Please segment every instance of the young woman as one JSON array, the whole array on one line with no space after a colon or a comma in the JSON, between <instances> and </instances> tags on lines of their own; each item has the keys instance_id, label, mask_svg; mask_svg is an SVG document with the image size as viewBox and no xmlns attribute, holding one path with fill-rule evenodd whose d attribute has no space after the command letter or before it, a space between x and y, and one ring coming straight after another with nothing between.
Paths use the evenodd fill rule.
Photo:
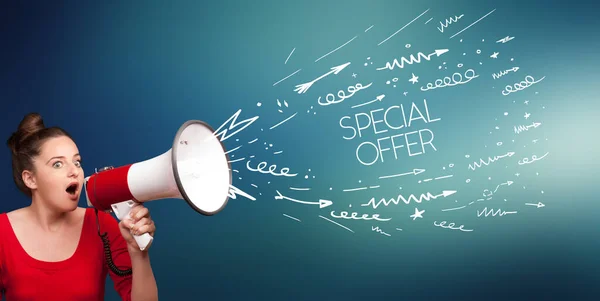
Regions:
<instances>
[{"instance_id":1,"label":"young woman","mask_svg":"<svg viewBox=\"0 0 600 301\"><path fill-rule=\"evenodd\" d=\"M104 292L107 273L111 277L115 289L123 300L158 300L157 287L147 251L141 251L132 235L154 234L155 226L150 217L148 209L139 204L132 208L131 218L119 221L108 213L90 208L77 207L85 178L81 163L81 156L75 143L67 132L57 127L46 128L40 115L36 113L27 114L7 142L12 152L13 177L17 187L31 199L31 205L0 215L0 300L4 296L7 301L18 300L104 300Z\"/></svg>"}]
</instances>

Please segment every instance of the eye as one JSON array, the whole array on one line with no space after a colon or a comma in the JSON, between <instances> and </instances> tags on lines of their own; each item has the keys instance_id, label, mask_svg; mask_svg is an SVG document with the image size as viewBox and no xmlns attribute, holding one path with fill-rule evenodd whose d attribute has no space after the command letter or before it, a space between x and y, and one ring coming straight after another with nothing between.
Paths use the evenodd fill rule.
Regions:
<instances>
[{"instance_id":1,"label":"eye","mask_svg":"<svg viewBox=\"0 0 600 301\"><path fill-rule=\"evenodd\" d=\"M81 160L77 160L75 163L75 166L80 167L82 166Z\"/></svg>"},{"instance_id":2,"label":"eye","mask_svg":"<svg viewBox=\"0 0 600 301\"><path fill-rule=\"evenodd\" d=\"M60 168L62 166L62 162L60 161L56 161L53 165L54 168Z\"/></svg>"}]
</instances>

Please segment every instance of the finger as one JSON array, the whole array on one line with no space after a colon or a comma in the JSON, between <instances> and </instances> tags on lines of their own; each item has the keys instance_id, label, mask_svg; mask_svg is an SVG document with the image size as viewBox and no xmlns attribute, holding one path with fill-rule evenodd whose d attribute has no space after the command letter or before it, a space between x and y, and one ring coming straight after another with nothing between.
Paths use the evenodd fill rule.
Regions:
<instances>
[{"instance_id":1,"label":"finger","mask_svg":"<svg viewBox=\"0 0 600 301\"><path fill-rule=\"evenodd\" d=\"M138 233L140 228L141 228L148 225L153 225L152 219L144 217L137 222L133 223L133 225L131 229L131 233L135 235L139 235Z\"/></svg>"},{"instance_id":2,"label":"finger","mask_svg":"<svg viewBox=\"0 0 600 301\"><path fill-rule=\"evenodd\" d=\"M146 207L140 206L138 210L133 214L132 215L134 222L138 222L139 221L143 218L149 218L149 211Z\"/></svg>"},{"instance_id":3,"label":"finger","mask_svg":"<svg viewBox=\"0 0 600 301\"><path fill-rule=\"evenodd\" d=\"M147 224L137 228L137 229L133 234L138 236L147 233L153 236L156 228L155 228L154 224Z\"/></svg>"},{"instance_id":4,"label":"finger","mask_svg":"<svg viewBox=\"0 0 600 301\"><path fill-rule=\"evenodd\" d=\"M135 201L131 208L129 214L132 217L134 217L138 212L141 208L143 208L142 204Z\"/></svg>"}]
</instances>

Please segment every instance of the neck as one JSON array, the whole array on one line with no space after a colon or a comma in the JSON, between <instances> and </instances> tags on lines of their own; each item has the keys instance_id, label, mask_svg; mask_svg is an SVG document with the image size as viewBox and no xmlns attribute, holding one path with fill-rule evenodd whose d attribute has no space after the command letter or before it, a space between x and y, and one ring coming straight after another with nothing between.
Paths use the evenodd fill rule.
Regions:
<instances>
[{"instance_id":1,"label":"neck","mask_svg":"<svg viewBox=\"0 0 600 301\"><path fill-rule=\"evenodd\" d=\"M69 216L68 212L62 212L50 207L40 200L34 197L31 204L28 208L29 213L34 217L40 227L45 231L54 232L61 229L64 224L66 223Z\"/></svg>"}]
</instances>

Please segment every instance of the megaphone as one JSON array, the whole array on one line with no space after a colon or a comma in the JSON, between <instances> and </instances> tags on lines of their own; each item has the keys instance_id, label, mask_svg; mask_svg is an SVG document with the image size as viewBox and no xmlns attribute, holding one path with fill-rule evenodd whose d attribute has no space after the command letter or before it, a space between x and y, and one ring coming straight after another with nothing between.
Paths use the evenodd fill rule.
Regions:
<instances>
[{"instance_id":1,"label":"megaphone","mask_svg":"<svg viewBox=\"0 0 600 301\"><path fill-rule=\"evenodd\" d=\"M113 211L119 220L126 218L135 202L145 202L163 199L184 199L190 207L200 214L210 216L216 214L225 208L229 197L229 191L232 179L231 168L225 147L209 125L199 120L188 120L180 127L175 136L171 149L151 159L114 168L110 166L101 169L84 180L84 186L88 206L107 212ZM149 245L153 238L146 232L143 236L133 235L138 245L142 251Z\"/></svg>"}]
</instances>

